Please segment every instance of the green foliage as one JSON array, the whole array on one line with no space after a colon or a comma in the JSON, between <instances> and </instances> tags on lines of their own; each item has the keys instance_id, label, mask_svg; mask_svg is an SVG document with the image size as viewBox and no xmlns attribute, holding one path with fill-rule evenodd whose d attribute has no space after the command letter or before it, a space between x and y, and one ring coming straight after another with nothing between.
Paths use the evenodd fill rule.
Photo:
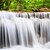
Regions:
<instances>
[{"instance_id":1,"label":"green foliage","mask_svg":"<svg viewBox=\"0 0 50 50\"><path fill-rule=\"evenodd\" d=\"M17 5L17 1L15 0L13 1L12 1L9 7L9 10L16 10Z\"/></svg>"},{"instance_id":2,"label":"green foliage","mask_svg":"<svg viewBox=\"0 0 50 50\"><path fill-rule=\"evenodd\" d=\"M0 10L5 10L18 11L30 11L37 10L41 8L50 8L50 0L0 0Z\"/></svg>"},{"instance_id":3,"label":"green foliage","mask_svg":"<svg viewBox=\"0 0 50 50\"><path fill-rule=\"evenodd\" d=\"M44 6L45 7L50 8L50 0L44 0L43 4Z\"/></svg>"}]
</instances>

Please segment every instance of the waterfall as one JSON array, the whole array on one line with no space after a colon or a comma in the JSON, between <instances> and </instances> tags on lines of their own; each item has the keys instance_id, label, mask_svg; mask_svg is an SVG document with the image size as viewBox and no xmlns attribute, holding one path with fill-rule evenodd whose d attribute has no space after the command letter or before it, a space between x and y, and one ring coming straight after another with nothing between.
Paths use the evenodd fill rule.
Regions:
<instances>
[{"instance_id":1,"label":"waterfall","mask_svg":"<svg viewBox=\"0 0 50 50\"><path fill-rule=\"evenodd\" d=\"M40 37L40 26L41 20L37 18L31 18L31 19L34 23L34 27L36 36L39 37Z\"/></svg>"},{"instance_id":2,"label":"waterfall","mask_svg":"<svg viewBox=\"0 0 50 50\"><path fill-rule=\"evenodd\" d=\"M19 21L18 20L20 20L20 22L22 22L22 24L18 24L16 23L18 25L18 27L20 26L20 27L22 27L22 28L20 28L22 30L22 34L25 35L24 37L27 38L25 39L27 42L26 43L27 46L29 46L29 44L28 44L28 40L31 40L32 39L32 44L34 40L36 44L36 41L37 41L35 38L36 38L34 28L32 21L30 19L21 18L19 19L19 18L14 18L13 21L16 21L17 22L18 21L18 23L19 23ZM31 39L28 39L29 37L28 37L28 34L29 34L29 36L31 35L32 37L30 37ZM32 36L33 34L34 36ZM22 25L22 26L19 25ZM18 29L20 29L18 28ZM21 32L20 33L21 34ZM21 20L20 19L21 19ZM33 32L34 32L34 33ZM30 42L31 43L31 42Z\"/></svg>"},{"instance_id":3,"label":"waterfall","mask_svg":"<svg viewBox=\"0 0 50 50\"><path fill-rule=\"evenodd\" d=\"M36 37L34 29L34 24L33 26L32 20L23 18L19 18L15 17L17 18L12 18L11 20L4 18L6 19L1 19L0 22L1 23L0 26L0 32L1 30L0 35L0 43L1 43L0 47L10 47L16 45L20 45L30 47L32 46L32 48L34 44L38 43L38 41Z\"/></svg>"},{"instance_id":4,"label":"waterfall","mask_svg":"<svg viewBox=\"0 0 50 50\"><path fill-rule=\"evenodd\" d=\"M1 19L1 23L2 23L0 31L1 31L1 38L0 40L1 42L0 41L1 45L0 47L6 47L10 46L8 47L15 45L16 45L16 33L15 26L12 22L7 19ZM13 39L14 39L14 40L13 41Z\"/></svg>"},{"instance_id":5,"label":"waterfall","mask_svg":"<svg viewBox=\"0 0 50 50\"><path fill-rule=\"evenodd\" d=\"M50 18L50 13L49 12L45 13L46 12L31 13L19 13L21 12L17 13L13 12L1 11L0 14L0 48L10 48L15 46L19 46L26 47L34 48L39 47L37 48L41 47L39 48L46 46L47 48L47 44L50 49L49 45L50 46L48 43L50 42L50 21L49 16ZM43 18L44 18L44 19L43 20Z\"/></svg>"},{"instance_id":6,"label":"waterfall","mask_svg":"<svg viewBox=\"0 0 50 50\"><path fill-rule=\"evenodd\" d=\"M34 23L35 34L36 34L38 41L40 44L46 45L46 48L48 46L49 48L50 44L49 41L50 43L50 20L46 18L44 19L32 18L31 19Z\"/></svg>"}]
</instances>

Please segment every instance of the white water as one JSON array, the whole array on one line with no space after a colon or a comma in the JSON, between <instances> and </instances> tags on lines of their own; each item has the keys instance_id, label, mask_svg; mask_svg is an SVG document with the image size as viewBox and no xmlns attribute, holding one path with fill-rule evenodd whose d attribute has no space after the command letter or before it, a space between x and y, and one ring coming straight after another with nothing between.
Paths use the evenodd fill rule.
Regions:
<instances>
[{"instance_id":1,"label":"white water","mask_svg":"<svg viewBox=\"0 0 50 50\"><path fill-rule=\"evenodd\" d=\"M50 18L50 12L33 12L35 13L31 12L32 13L28 12L12 12L4 11L0 11L0 18L5 18L12 19L10 18L16 17L29 18L31 17L43 19L44 18ZM1 17L1 16L2 16L3 17Z\"/></svg>"},{"instance_id":2,"label":"white water","mask_svg":"<svg viewBox=\"0 0 50 50\"><path fill-rule=\"evenodd\" d=\"M28 16L26 17L26 15L23 15L21 17L23 16L24 18L18 18L18 17L16 17L16 13L12 13L12 12L4 12L4 11L0 12L0 43L1 45L0 45L0 48L2 48L2 49L0 49L0 50L15 50L18 49L19 50L25 49L25 50L33 50L34 49L34 50L49 50L47 48L50 48L49 46L50 46L49 44L50 44L50 43L48 43L50 41L50 34L49 33L50 33L50 20L49 19L37 19L41 17L38 15L38 18L33 18L33 16L31 17L31 19L25 19L28 18ZM9 49L8 47L10 47ZM39 27L41 27L39 28ZM46 32L46 31L48 31ZM42 45L42 44L44 44ZM48 47L46 48L46 47ZM44 17L45 17L45 16ZM40 29L40 30L39 29ZM40 44L41 43L41 44ZM19 45L19 46L18 45ZM49 49L50 50L50 49Z\"/></svg>"}]
</instances>

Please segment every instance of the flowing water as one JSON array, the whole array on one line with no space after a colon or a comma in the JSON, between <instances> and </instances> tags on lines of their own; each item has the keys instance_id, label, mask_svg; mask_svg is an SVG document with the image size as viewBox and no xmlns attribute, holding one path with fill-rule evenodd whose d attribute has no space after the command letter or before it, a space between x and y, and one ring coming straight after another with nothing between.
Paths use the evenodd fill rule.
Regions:
<instances>
[{"instance_id":1,"label":"flowing water","mask_svg":"<svg viewBox=\"0 0 50 50\"><path fill-rule=\"evenodd\" d=\"M49 18L50 17L50 13L49 12L46 12L46 13L45 12L40 12L40 13L39 12L38 13L20 13L20 12L19 13L15 13L15 12L6 12L6 11L2 11L0 12L0 48L2 48L2 50L16 50L17 48L18 50L25 49L27 48L27 50L30 48L30 50L33 50L33 49L38 50L36 48L37 48L41 50L43 48L43 50L48 50L47 48L50 48L49 46L50 46L50 19ZM5 49L5 48L8 48L8 49ZM16 48L15 46L17 46ZM12 49L11 47L13 47ZM20 49L20 48L22 48ZM43 19L44 18L44 19ZM9 49L10 48L10 49Z\"/></svg>"}]
</instances>

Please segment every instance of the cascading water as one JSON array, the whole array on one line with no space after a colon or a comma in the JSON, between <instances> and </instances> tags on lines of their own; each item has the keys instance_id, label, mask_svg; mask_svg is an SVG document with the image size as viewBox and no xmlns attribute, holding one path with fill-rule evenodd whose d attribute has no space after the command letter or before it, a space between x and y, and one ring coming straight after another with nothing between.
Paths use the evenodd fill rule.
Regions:
<instances>
[{"instance_id":1,"label":"cascading water","mask_svg":"<svg viewBox=\"0 0 50 50\"><path fill-rule=\"evenodd\" d=\"M1 23L2 23L1 29L0 29L2 33L1 33L1 39L0 40L1 42L0 43L1 43L1 46L0 47L8 47L9 46L9 47L12 46L16 44L16 29L15 29L15 25L10 21L8 19L1 19ZM2 29L2 30L1 29ZM14 40L13 40L14 39Z\"/></svg>"},{"instance_id":2,"label":"cascading water","mask_svg":"<svg viewBox=\"0 0 50 50\"><path fill-rule=\"evenodd\" d=\"M14 18L14 19L8 20L8 19L1 19L0 21L1 21L1 23L2 25L1 25L1 29L0 30L2 33L1 33L1 38L0 41L1 41L0 43L1 43L1 47L8 47L9 46L9 47L17 44L17 38L19 38L18 40L20 41L18 41L19 45L24 45L25 46L24 42L25 43L25 41L24 40L26 40L26 44L28 47L29 45L31 46L31 45L33 45L33 42L32 43L31 45L29 44L29 40L31 40L32 39L32 41L35 41L36 42L35 40L35 35L34 35L34 37L32 35L35 34L34 28L31 20L28 19L23 19L21 18L20 20L19 18ZM32 38L31 39L28 38L30 37L30 34ZM24 25L26 28L24 28ZM30 24L31 24L31 27ZM18 37L15 37L18 36ZM2 29L2 31L1 30ZM26 36L24 37L24 36ZM25 39L25 38L27 38ZM2 41L1 40L2 39ZM34 32L34 33L33 32ZM25 35L24 34L25 34ZM29 36L28 35L29 35ZM14 40L13 40L14 39Z\"/></svg>"},{"instance_id":3,"label":"cascading water","mask_svg":"<svg viewBox=\"0 0 50 50\"><path fill-rule=\"evenodd\" d=\"M29 41L27 41L32 39L32 45L33 45L33 41L38 42L38 41L36 41L35 37L36 38L35 35L33 36L32 35L35 34L34 27L32 21L30 19L20 18L20 19L18 18L13 19L13 21L15 21L18 22L18 23L15 24L19 25L17 27L20 27L18 29L20 29L19 33L21 34L22 39L24 40L22 36L22 34L25 37L26 43L27 46L29 46ZM30 35L31 35L31 39L29 39ZM19 23L22 22L22 24L19 24ZM21 21L19 22L19 21ZM29 34L29 36L28 35ZM34 32L34 33L33 33ZM33 38L33 39L32 38ZM23 42L22 43L23 43Z\"/></svg>"},{"instance_id":4,"label":"cascading water","mask_svg":"<svg viewBox=\"0 0 50 50\"><path fill-rule=\"evenodd\" d=\"M26 50L30 49L31 50L35 49L35 50L38 50L36 48L38 48L39 49L40 48L40 50L43 48L44 50L49 50L47 48L45 49L45 47L44 46L46 46L46 45L43 45L39 43L43 43L43 44L46 44L47 41L50 41L50 36L49 36L49 33L50 33L49 29L50 29L50 26L49 25L50 25L50 22L49 22L50 20L49 19L37 19L40 18L40 12L39 15L38 14L35 15L36 14L22 13L22 14L19 13L19 14L17 13L17 14L12 12L5 12L5 11L0 12L0 48L3 48L3 50L16 50L17 49L17 50L21 50L21 47L22 49L26 49ZM38 15L37 17L39 18L35 18L36 15ZM24 17L24 18L19 18L19 17ZM27 47L31 47L31 48L27 48ZM47 30L47 33L46 33L46 30ZM11 47L14 47L14 48L11 48ZM5 49L5 48L8 48L8 49ZM30 18L29 20L28 18ZM48 36L46 37L46 35ZM15 45L16 47L14 47ZM10 49L8 47L10 47ZM40 39L42 39L40 40ZM49 39L47 40L47 39ZM43 40L41 41L41 40ZM18 16L19 16L19 17ZM45 21L46 20L46 21ZM47 23L47 24L46 23ZM46 40L45 40L46 39ZM27 46L27 47L26 46ZM27 48L27 49L26 48Z\"/></svg>"},{"instance_id":5,"label":"cascading water","mask_svg":"<svg viewBox=\"0 0 50 50\"><path fill-rule=\"evenodd\" d=\"M34 24L35 33L38 39L40 37L40 19L36 18L31 18L31 19L34 23ZM38 41L39 41L40 40L38 40Z\"/></svg>"}]
</instances>

